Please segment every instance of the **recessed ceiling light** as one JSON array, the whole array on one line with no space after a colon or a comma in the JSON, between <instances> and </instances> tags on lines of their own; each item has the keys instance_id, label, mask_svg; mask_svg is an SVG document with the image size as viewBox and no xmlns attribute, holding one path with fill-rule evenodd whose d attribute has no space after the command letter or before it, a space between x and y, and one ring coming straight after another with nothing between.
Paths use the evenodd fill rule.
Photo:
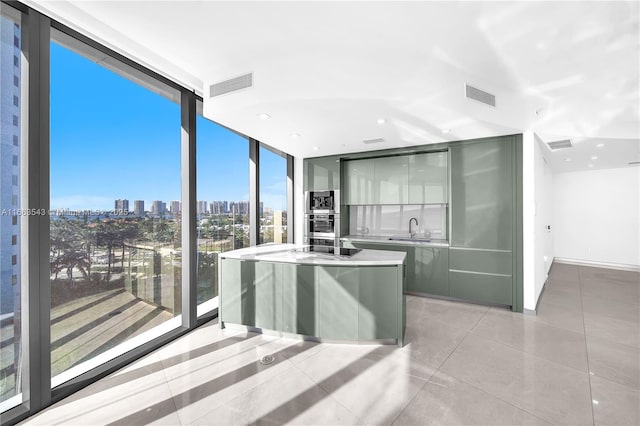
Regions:
<instances>
[{"instance_id":1,"label":"recessed ceiling light","mask_svg":"<svg viewBox=\"0 0 640 426\"><path fill-rule=\"evenodd\" d=\"M597 156L593 156L592 155L591 160L596 160L599 158Z\"/></svg>"},{"instance_id":2,"label":"recessed ceiling light","mask_svg":"<svg viewBox=\"0 0 640 426\"><path fill-rule=\"evenodd\" d=\"M596 145L597 148L601 148L604 147L604 143L600 143Z\"/></svg>"},{"instance_id":3,"label":"recessed ceiling light","mask_svg":"<svg viewBox=\"0 0 640 426\"><path fill-rule=\"evenodd\" d=\"M450 133L451 130L449 129L443 129L440 131L444 134L446 134Z\"/></svg>"},{"instance_id":4,"label":"recessed ceiling light","mask_svg":"<svg viewBox=\"0 0 640 426\"><path fill-rule=\"evenodd\" d=\"M592 164L588 164L589 169L590 168L594 167L594 165Z\"/></svg>"},{"instance_id":5,"label":"recessed ceiling light","mask_svg":"<svg viewBox=\"0 0 640 426\"><path fill-rule=\"evenodd\" d=\"M300 136L300 134L296 133L292 133L291 136L293 138L299 138Z\"/></svg>"},{"instance_id":6,"label":"recessed ceiling light","mask_svg":"<svg viewBox=\"0 0 640 426\"><path fill-rule=\"evenodd\" d=\"M259 116L258 117L263 120L266 120L271 118L271 116L269 114L265 113L261 113L257 115Z\"/></svg>"},{"instance_id":7,"label":"recessed ceiling light","mask_svg":"<svg viewBox=\"0 0 640 426\"><path fill-rule=\"evenodd\" d=\"M384 124L386 123L386 119L382 118L381 118L377 120L377 124Z\"/></svg>"},{"instance_id":8,"label":"recessed ceiling light","mask_svg":"<svg viewBox=\"0 0 640 426\"><path fill-rule=\"evenodd\" d=\"M570 162L573 160L570 158L564 158L564 162Z\"/></svg>"}]
</instances>

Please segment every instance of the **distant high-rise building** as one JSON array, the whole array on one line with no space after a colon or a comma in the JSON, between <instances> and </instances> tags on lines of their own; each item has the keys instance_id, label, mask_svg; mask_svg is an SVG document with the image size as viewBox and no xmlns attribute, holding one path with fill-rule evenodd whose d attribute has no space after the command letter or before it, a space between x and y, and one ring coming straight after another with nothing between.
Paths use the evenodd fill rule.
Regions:
<instances>
[{"instance_id":1,"label":"distant high-rise building","mask_svg":"<svg viewBox=\"0 0 640 426\"><path fill-rule=\"evenodd\" d=\"M181 202L175 200L170 202L170 212L175 215L176 214L181 212Z\"/></svg>"},{"instance_id":2,"label":"distant high-rise building","mask_svg":"<svg viewBox=\"0 0 640 426\"><path fill-rule=\"evenodd\" d=\"M249 214L249 201L239 201L237 202L230 202L229 206L230 208L230 212L237 214L245 215Z\"/></svg>"},{"instance_id":3,"label":"distant high-rise building","mask_svg":"<svg viewBox=\"0 0 640 426\"><path fill-rule=\"evenodd\" d=\"M228 202L226 201L214 201L210 203L210 210L209 210L211 214L221 214L228 213Z\"/></svg>"},{"instance_id":4,"label":"distant high-rise building","mask_svg":"<svg viewBox=\"0 0 640 426\"><path fill-rule=\"evenodd\" d=\"M162 215L166 213L166 203L159 200L153 200L152 203L151 213L155 215Z\"/></svg>"},{"instance_id":5,"label":"distant high-rise building","mask_svg":"<svg viewBox=\"0 0 640 426\"><path fill-rule=\"evenodd\" d=\"M202 215L208 213L207 202L205 201L198 201L197 204L197 213L198 215Z\"/></svg>"},{"instance_id":6,"label":"distant high-rise building","mask_svg":"<svg viewBox=\"0 0 640 426\"><path fill-rule=\"evenodd\" d=\"M17 210L23 206L19 206L20 194L20 183L21 105L21 32L20 25L2 14L1 21L1 78L0 83L1 103L0 107L1 117L0 132L1 136L0 149L0 209ZM1 214L0 219L0 315L13 313L19 318L20 310L20 226L21 218L14 214ZM19 320L14 322L14 334L16 341L20 339Z\"/></svg>"},{"instance_id":7,"label":"distant high-rise building","mask_svg":"<svg viewBox=\"0 0 640 426\"><path fill-rule=\"evenodd\" d=\"M134 214L137 216L142 216L145 214L145 210L144 201L142 200L134 200Z\"/></svg>"},{"instance_id":8,"label":"distant high-rise building","mask_svg":"<svg viewBox=\"0 0 640 426\"><path fill-rule=\"evenodd\" d=\"M123 211L128 212L129 210L129 200L125 199L118 199L116 200L115 201L115 210L118 211Z\"/></svg>"}]
</instances>

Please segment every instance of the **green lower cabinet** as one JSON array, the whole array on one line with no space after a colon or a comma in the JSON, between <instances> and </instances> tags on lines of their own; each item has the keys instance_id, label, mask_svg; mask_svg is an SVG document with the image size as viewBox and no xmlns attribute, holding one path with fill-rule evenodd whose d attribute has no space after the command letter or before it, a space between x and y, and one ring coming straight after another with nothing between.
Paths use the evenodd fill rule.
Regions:
<instances>
[{"instance_id":1,"label":"green lower cabinet","mask_svg":"<svg viewBox=\"0 0 640 426\"><path fill-rule=\"evenodd\" d=\"M317 291L315 282L315 267L303 265L283 264L282 321L282 329L284 332L311 336L318 336L318 331L316 321Z\"/></svg>"},{"instance_id":2,"label":"green lower cabinet","mask_svg":"<svg viewBox=\"0 0 640 426\"><path fill-rule=\"evenodd\" d=\"M223 259L221 263L221 273L226 286L221 286L220 303L220 317L222 321L250 326L254 326L255 322L255 267L259 262L233 260L235 259Z\"/></svg>"},{"instance_id":3,"label":"green lower cabinet","mask_svg":"<svg viewBox=\"0 0 640 426\"><path fill-rule=\"evenodd\" d=\"M409 282L409 291L444 296L450 296L449 281L449 256L447 248L431 247L415 247L414 254L414 278L413 282Z\"/></svg>"},{"instance_id":4,"label":"green lower cabinet","mask_svg":"<svg viewBox=\"0 0 640 426\"><path fill-rule=\"evenodd\" d=\"M512 275L512 255L511 251L505 251L472 249L452 247L449 252L449 265L452 270L471 271L491 274L506 275Z\"/></svg>"},{"instance_id":5,"label":"green lower cabinet","mask_svg":"<svg viewBox=\"0 0 640 426\"><path fill-rule=\"evenodd\" d=\"M495 275L451 270L453 271L449 271L450 295L453 297L482 303L508 305L512 304L512 276Z\"/></svg>"},{"instance_id":6,"label":"green lower cabinet","mask_svg":"<svg viewBox=\"0 0 640 426\"><path fill-rule=\"evenodd\" d=\"M282 325L282 274L282 264L266 262L254 262L255 270L255 327L276 330L281 329Z\"/></svg>"},{"instance_id":7,"label":"green lower cabinet","mask_svg":"<svg viewBox=\"0 0 640 426\"><path fill-rule=\"evenodd\" d=\"M358 339L358 304L359 268L351 267L316 266L316 277L318 300L317 310L318 330L318 336L325 339L354 340Z\"/></svg>"},{"instance_id":8,"label":"green lower cabinet","mask_svg":"<svg viewBox=\"0 0 640 426\"><path fill-rule=\"evenodd\" d=\"M396 251L401 251L407 254L405 262L406 267L405 272L405 278L410 289L415 281L415 255L414 246L410 245L390 244L380 244L356 241L354 242L347 242L343 243L343 246L349 248L353 248L377 250Z\"/></svg>"},{"instance_id":9,"label":"green lower cabinet","mask_svg":"<svg viewBox=\"0 0 640 426\"><path fill-rule=\"evenodd\" d=\"M397 300L399 288L397 268L383 267L359 267L359 289L358 336L358 340L388 339L395 338L397 334L398 312L398 306L388 301Z\"/></svg>"}]
</instances>

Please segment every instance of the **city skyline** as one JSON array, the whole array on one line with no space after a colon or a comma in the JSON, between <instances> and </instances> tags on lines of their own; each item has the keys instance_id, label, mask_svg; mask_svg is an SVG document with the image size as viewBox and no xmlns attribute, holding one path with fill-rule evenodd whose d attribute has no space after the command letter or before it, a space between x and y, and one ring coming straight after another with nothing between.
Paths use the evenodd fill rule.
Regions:
<instances>
[{"instance_id":1,"label":"city skyline","mask_svg":"<svg viewBox=\"0 0 640 426\"><path fill-rule=\"evenodd\" d=\"M114 199L144 200L147 208L153 200L180 200L180 109L178 104L138 85L52 41L51 49L51 209L90 210L112 210ZM248 140L198 115L196 122L197 130L197 196L199 200L245 200L249 198L249 173ZM286 209L286 159L263 150L264 154L261 159L261 200L265 206L278 210Z\"/></svg>"}]
</instances>

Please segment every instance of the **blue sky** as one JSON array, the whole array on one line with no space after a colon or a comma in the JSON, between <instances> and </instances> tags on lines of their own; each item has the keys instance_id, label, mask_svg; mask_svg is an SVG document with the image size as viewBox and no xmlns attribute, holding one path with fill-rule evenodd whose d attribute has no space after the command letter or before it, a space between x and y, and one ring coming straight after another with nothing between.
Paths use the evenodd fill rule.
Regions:
<instances>
[{"instance_id":1,"label":"blue sky","mask_svg":"<svg viewBox=\"0 0 640 426\"><path fill-rule=\"evenodd\" d=\"M114 206L114 200L120 198L130 199L130 209L134 199L145 199L145 207L150 210L151 200L171 201L180 199L180 106L59 45L51 43L51 208L111 210ZM248 142L243 138L202 117L197 118L197 196L199 200L247 200L249 191ZM286 160L263 149L261 153L261 198L265 206L278 210L286 208Z\"/></svg>"}]
</instances>

